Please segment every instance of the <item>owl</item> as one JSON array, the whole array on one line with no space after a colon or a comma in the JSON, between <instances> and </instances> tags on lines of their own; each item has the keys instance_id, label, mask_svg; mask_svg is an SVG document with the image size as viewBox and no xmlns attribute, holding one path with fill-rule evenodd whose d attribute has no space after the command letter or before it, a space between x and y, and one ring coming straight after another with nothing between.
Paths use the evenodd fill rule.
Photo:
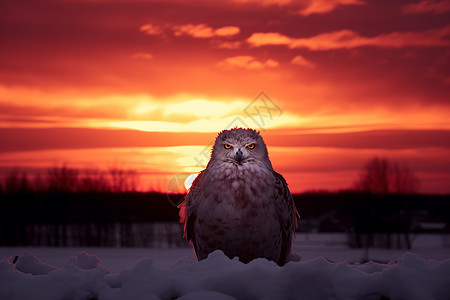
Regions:
<instances>
[{"instance_id":1,"label":"owl","mask_svg":"<svg viewBox=\"0 0 450 300\"><path fill-rule=\"evenodd\" d=\"M290 256L292 243L299 216L286 182L283 176L273 170L266 146L259 132L252 129L236 128L220 132L216 138L212 151L210 160L204 170L197 176L184 200L179 206L180 223L184 223L184 235L193 245L198 261L207 258L208 254L216 250L221 250L230 258L237 257L245 263L257 258L265 258L275 262L281 266L285 264Z\"/></svg>"}]
</instances>

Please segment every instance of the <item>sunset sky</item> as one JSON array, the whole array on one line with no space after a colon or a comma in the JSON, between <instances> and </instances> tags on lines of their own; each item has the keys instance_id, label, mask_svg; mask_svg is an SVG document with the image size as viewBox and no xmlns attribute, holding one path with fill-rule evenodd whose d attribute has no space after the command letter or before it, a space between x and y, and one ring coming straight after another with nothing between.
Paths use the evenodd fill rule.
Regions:
<instances>
[{"instance_id":1,"label":"sunset sky","mask_svg":"<svg viewBox=\"0 0 450 300\"><path fill-rule=\"evenodd\" d=\"M337 190L351 187L367 160L376 156L387 158L410 167L420 180L422 193L450 193L450 1L446 0L225 0L221 1L143 0L22 0L0 2L0 174L6 174L17 167L35 175L48 167L63 166L106 169L116 166L137 170L141 177L141 189L166 191L169 181L177 174L197 173L206 165L211 145L218 131L238 125L260 130L266 142L274 168L285 176L292 192L323 189Z\"/></svg>"}]
</instances>

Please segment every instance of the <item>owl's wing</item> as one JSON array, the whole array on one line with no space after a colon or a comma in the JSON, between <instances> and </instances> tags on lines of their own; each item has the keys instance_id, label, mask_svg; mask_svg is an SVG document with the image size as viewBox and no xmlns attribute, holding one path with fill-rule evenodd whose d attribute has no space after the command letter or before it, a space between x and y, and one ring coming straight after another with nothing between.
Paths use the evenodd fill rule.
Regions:
<instances>
[{"instance_id":1,"label":"owl's wing","mask_svg":"<svg viewBox=\"0 0 450 300\"><path fill-rule=\"evenodd\" d=\"M277 202L277 213L280 224L282 228L282 254L286 256L282 259L284 260L290 252L292 243L292 237L295 233L297 226L297 221L300 217L295 205L293 198L289 190L287 183L282 175L274 171L273 172L276 180Z\"/></svg>"},{"instance_id":2,"label":"owl's wing","mask_svg":"<svg viewBox=\"0 0 450 300\"><path fill-rule=\"evenodd\" d=\"M202 171L196 178L190 188L188 193L182 202L178 206L179 209L180 223L184 223L184 236L188 241L191 240L195 248L196 247L194 231L194 225L196 218L196 208L199 201L201 197L200 178L202 177L203 173Z\"/></svg>"}]
</instances>

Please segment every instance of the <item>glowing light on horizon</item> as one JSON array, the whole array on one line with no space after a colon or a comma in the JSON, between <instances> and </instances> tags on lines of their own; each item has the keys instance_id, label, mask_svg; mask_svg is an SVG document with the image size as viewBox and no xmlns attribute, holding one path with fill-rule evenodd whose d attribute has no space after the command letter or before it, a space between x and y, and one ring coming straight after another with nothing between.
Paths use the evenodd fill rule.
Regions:
<instances>
[{"instance_id":1,"label":"glowing light on horizon","mask_svg":"<svg viewBox=\"0 0 450 300\"><path fill-rule=\"evenodd\" d=\"M198 173L196 174L192 174L187 177L184 183L184 187L185 185L186 190L189 190L197 176L200 174Z\"/></svg>"},{"instance_id":2,"label":"glowing light on horizon","mask_svg":"<svg viewBox=\"0 0 450 300\"><path fill-rule=\"evenodd\" d=\"M246 117L239 115L234 115L220 118L214 117L197 119L193 121L185 123L162 121L121 121L105 123L103 127L116 128L123 128L143 131L164 132L218 132L225 129L229 129L235 127L250 127L256 129L270 129L284 127L286 128L298 126L301 122L300 118L297 116L284 113L283 116L265 120L266 123L264 128L259 128L257 123L250 117ZM261 116L262 119L265 116Z\"/></svg>"},{"instance_id":3,"label":"glowing light on horizon","mask_svg":"<svg viewBox=\"0 0 450 300\"><path fill-rule=\"evenodd\" d=\"M114 129L131 129L143 131L168 132L217 132L227 128L238 117L242 124L232 124L242 127L251 127L257 129L283 129L290 130L299 129L314 132L339 132L365 130L377 130L394 128L401 129L450 129L448 118L448 107L444 105L424 106L412 105L399 111L394 111L388 107L379 106L348 111L342 110L336 111L334 107L314 111L306 110L302 111L292 106L289 111L283 106L282 116L269 116L266 111L261 110L261 115L251 117L244 111L253 100L240 97L230 99L180 93L161 98L145 93L127 95L118 93L102 94L75 93L71 91L48 92L39 89L25 88L12 88L0 85L0 93L4 98L0 100L1 104L24 107L15 114L0 114L0 127L20 127L29 128L68 127ZM264 119L263 128L257 126L255 120L260 123ZM24 109L28 117L23 119ZM43 110L51 113L42 114Z\"/></svg>"},{"instance_id":4,"label":"glowing light on horizon","mask_svg":"<svg viewBox=\"0 0 450 300\"><path fill-rule=\"evenodd\" d=\"M179 114L187 115L191 114L200 117L220 117L228 115L234 112L238 112L245 108L249 104L244 101L234 101L230 103L219 101L214 101L203 99L193 99L195 100L190 100L172 104L164 108L165 114Z\"/></svg>"}]
</instances>

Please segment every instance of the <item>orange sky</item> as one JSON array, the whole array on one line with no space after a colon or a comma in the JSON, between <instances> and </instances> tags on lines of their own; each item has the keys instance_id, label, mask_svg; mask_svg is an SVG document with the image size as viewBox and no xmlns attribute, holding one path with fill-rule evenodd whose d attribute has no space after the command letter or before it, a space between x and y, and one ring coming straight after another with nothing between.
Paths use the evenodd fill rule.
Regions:
<instances>
[{"instance_id":1,"label":"orange sky","mask_svg":"<svg viewBox=\"0 0 450 300\"><path fill-rule=\"evenodd\" d=\"M274 168L285 176L293 193L314 189L336 190L350 187L367 160L375 156L385 157L410 166L421 180L421 193L450 193L450 0L399 1L329 0L227 0L223 1L81 0L3 1L0 5L0 171L4 174L18 167L33 172L57 165L106 168L117 165L138 170L142 177L141 188L165 190L170 179L178 173L198 172L206 164L208 149L218 131L236 125L259 129L266 141Z\"/></svg>"}]
</instances>

